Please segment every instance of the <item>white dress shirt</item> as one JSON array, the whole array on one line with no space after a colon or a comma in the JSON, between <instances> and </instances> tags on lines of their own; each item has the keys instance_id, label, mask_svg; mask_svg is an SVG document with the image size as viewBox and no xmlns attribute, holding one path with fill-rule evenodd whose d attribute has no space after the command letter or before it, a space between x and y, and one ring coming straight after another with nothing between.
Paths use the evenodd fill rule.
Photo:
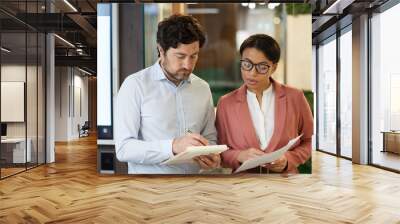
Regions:
<instances>
[{"instance_id":1,"label":"white dress shirt","mask_svg":"<svg viewBox=\"0 0 400 224\"><path fill-rule=\"evenodd\" d=\"M196 163L191 163L167 166L159 164L173 156L172 147L173 139L184 135L189 131L193 133L199 133L207 139L210 144L215 144L217 135L214 123L215 117L212 95L208 84L203 80L193 74L186 80L182 82L177 86L166 78L158 61L152 66L142 70L126 78L119 90L116 103L115 126L115 142L117 158L121 161L128 162L128 173L133 174L179 174L198 173L201 167Z\"/></svg>"},{"instance_id":2,"label":"white dress shirt","mask_svg":"<svg viewBox=\"0 0 400 224\"><path fill-rule=\"evenodd\" d=\"M274 128L275 103L275 92L271 84L270 87L263 91L262 102L261 107L257 99L256 94L248 90L247 91L247 100L250 113L255 130L260 143L260 149L265 150L268 145L273 134Z\"/></svg>"}]
</instances>

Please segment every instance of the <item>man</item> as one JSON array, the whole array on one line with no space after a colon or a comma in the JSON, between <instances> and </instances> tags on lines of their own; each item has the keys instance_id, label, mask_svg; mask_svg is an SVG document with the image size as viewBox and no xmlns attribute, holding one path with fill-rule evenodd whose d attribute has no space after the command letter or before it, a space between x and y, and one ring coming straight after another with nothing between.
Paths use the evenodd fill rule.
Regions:
<instances>
[{"instance_id":1,"label":"man","mask_svg":"<svg viewBox=\"0 0 400 224\"><path fill-rule=\"evenodd\" d=\"M126 78L121 87L117 97L115 130L116 142L116 153L118 160L128 162L128 169L130 174L191 174L198 173L201 168L206 169L215 168L220 165L220 155L203 156L197 157L193 163L174 165L159 165L164 161L186 150L187 146L200 146L216 143L215 116L211 92L208 84L203 80L192 74L198 58L199 51L205 41L205 36L200 25L196 19L190 16L174 15L158 23L157 40L157 46L159 54L159 60L153 65Z\"/></svg>"}]
</instances>

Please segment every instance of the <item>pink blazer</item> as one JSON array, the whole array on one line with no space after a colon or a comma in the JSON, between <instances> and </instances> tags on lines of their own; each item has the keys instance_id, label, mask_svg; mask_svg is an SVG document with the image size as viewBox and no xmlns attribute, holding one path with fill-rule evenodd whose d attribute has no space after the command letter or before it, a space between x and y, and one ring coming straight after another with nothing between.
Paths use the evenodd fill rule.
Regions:
<instances>
[{"instance_id":1,"label":"pink blazer","mask_svg":"<svg viewBox=\"0 0 400 224\"><path fill-rule=\"evenodd\" d=\"M282 147L287 144L289 140L303 133L303 135L299 142L294 145L290 151L284 153L288 160L288 167L287 172L293 173L297 173L297 166L303 163L311 157L311 140L313 133L313 118L310 108L302 91L294 88L283 85L270 78L275 90L275 121L274 132L269 144L264 152L272 152ZM220 98L217 108L216 122L216 126L218 133L218 143L227 145L230 148L222 154L223 165L235 169L240 166L237 157L240 151L251 147L258 148L260 147L258 140L248 107L246 95L247 87L243 84L239 89L227 94Z\"/></svg>"}]
</instances>

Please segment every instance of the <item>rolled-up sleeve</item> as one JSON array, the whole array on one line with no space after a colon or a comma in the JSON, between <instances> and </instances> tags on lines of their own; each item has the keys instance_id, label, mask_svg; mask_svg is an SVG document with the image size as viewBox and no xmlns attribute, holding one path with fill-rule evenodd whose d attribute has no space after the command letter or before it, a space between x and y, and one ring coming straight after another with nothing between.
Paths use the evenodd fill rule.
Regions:
<instances>
[{"instance_id":1,"label":"rolled-up sleeve","mask_svg":"<svg viewBox=\"0 0 400 224\"><path fill-rule=\"evenodd\" d=\"M141 117L140 110L143 97L137 80L133 77L128 77L122 85L118 93L116 101L115 118L115 143L117 159L123 162L130 162L138 164L158 164L173 156L172 149L172 143L173 139L158 140L152 141L144 141L138 139L141 122Z\"/></svg>"}]
</instances>

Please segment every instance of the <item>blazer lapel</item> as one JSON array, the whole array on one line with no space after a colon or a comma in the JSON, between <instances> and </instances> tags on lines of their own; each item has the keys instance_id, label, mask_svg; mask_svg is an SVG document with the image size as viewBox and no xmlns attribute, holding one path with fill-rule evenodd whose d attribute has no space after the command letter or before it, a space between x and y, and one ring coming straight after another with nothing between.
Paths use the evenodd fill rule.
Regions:
<instances>
[{"instance_id":1,"label":"blazer lapel","mask_svg":"<svg viewBox=\"0 0 400 224\"><path fill-rule=\"evenodd\" d=\"M246 95L247 93L247 89L245 85L242 85L237 93L237 105L236 110L237 120L239 120L241 125L243 128L244 136L244 140L249 147L252 147L259 148L259 144L260 144L256 134L255 128L254 128L250 113L248 106Z\"/></svg>"},{"instance_id":2,"label":"blazer lapel","mask_svg":"<svg viewBox=\"0 0 400 224\"><path fill-rule=\"evenodd\" d=\"M275 92L275 115L274 132L268 145L265 151L267 152L271 152L272 151L276 148L279 143L283 133L286 118L287 104L287 99L286 94L283 87L278 83L271 78L271 81L274 86Z\"/></svg>"}]
</instances>

